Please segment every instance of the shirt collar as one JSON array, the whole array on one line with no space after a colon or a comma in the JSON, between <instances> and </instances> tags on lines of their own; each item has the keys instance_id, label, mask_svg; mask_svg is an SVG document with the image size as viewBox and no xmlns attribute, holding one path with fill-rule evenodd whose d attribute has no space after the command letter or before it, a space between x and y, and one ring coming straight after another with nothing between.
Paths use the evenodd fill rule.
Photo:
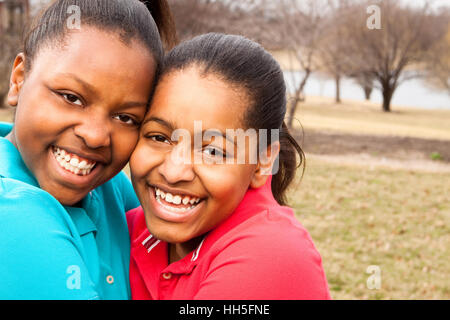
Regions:
<instances>
[{"instance_id":1,"label":"shirt collar","mask_svg":"<svg viewBox=\"0 0 450 320\"><path fill-rule=\"evenodd\" d=\"M3 137L0 137L0 176L17 180L21 181L36 187L39 187L38 183L26 166L18 150L10 141Z\"/></svg>"}]
</instances>

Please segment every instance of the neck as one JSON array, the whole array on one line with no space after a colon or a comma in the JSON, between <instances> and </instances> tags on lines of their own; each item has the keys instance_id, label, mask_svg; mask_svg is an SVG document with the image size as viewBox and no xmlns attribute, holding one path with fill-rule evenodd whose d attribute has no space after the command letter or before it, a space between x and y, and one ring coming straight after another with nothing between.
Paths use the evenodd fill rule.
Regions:
<instances>
[{"instance_id":1,"label":"neck","mask_svg":"<svg viewBox=\"0 0 450 320\"><path fill-rule=\"evenodd\" d=\"M182 259L191 252L196 249L202 240L204 236L200 236L198 237L190 240L186 242L180 243L169 243L168 250L169 250L168 259L169 259L168 263L170 264L174 262L178 261Z\"/></svg>"},{"instance_id":2,"label":"neck","mask_svg":"<svg viewBox=\"0 0 450 320\"><path fill-rule=\"evenodd\" d=\"M9 134L8 135L7 134L5 138L9 141L17 148L16 137L15 139L15 135L14 131L15 133L14 126L13 128Z\"/></svg>"}]
</instances>

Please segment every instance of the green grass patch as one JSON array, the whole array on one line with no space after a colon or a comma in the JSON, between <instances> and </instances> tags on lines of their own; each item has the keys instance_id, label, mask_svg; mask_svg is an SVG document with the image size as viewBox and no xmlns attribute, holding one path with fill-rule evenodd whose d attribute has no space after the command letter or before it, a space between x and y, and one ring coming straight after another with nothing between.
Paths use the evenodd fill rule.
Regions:
<instances>
[{"instance_id":1,"label":"green grass patch","mask_svg":"<svg viewBox=\"0 0 450 320\"><path fill-rule=\"evenodd\" d=\"M448 259L450 252L450 173L430 173L402 170L374 169L326 163L310 159L303 180L290 190L290 203L300 221L309 231L321 255L333 299L449 299L450 284ZM381 270L381 289L368 290L366 283L369 276L366 272L368 265L378 265Z\"/></svg>"}]
</instances>

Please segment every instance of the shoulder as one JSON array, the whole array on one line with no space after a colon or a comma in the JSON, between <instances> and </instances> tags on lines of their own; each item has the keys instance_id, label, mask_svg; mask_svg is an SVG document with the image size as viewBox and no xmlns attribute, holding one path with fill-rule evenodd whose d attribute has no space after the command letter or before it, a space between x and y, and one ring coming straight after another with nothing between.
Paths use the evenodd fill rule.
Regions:
<instances>
[{"instance_id":1,"label":"shoulder","mask_svg":"<svg viewBox=\"0 0 450 320\"><path fill-rule=\"evenodd\" d=\"M20 181L7 178L0 178L0 224L5 231L0 233L0 237L6 241L9 234L14 239L26 239L37 238L33 241L39 242L45 240L46 236L56 232L72 235L74 228L73 223L69 215L62 205L53 197L43 190L29 185ZM2 247L4 243L2 240Z\"/></svg>"},{"instance_id":2,"label":"shoulder","mask_svg":"<svg viewBox=\"0 0 450 320\"><path fill-rule=\"evenodd\" d=\"M11 123L1 122L0 123L0 137L6 136L12 129L13 125Z\"/></svg>"},{"instance_id":3,"label":"shoulder","mask_svg":"<svg viewBox=\"0 0 450 320\"><path fill-rule=\"evenodd\" d=\"M44 190L30 185L24 182L17 180L8 178L0 177L0 208L2 206L1 217L10 216L8 213L15 212L20 212L24 215L32 214L38 211L46 212L65 211L62 205L57 200Z\"/></svg>"},{"instance_id":4,"label":"shoulder","mask_svg":"<svg viewBox=\"0 0 450 320\"><path fill-rule=\"evenodd\" d=\"M320 254L316 249L308 232L297 220L290 209L280 207L262 212L245 221L219 239L212 248L211 257L208 274L228 274L230 279L234 279L232 283L245 283L256 290L248 291L249 294L254 293L257 297L265 299L329 299L328 288Z\"/></svg>"},{"instance_id":5,"label":"shoulder","mask_svg":"<svg viewBox=\"0 0 450 320\"><path fill-rule=\"evenodd\" d=\"M223 248L231 245L236 242L239 242L239 246L251 246L251 250L258 250L267 251L267 249L278 249L277 254L281 256L287 255L292 256L296 255L300 251L316 251L313 242L309 233L297 219L291 209L287 207L274 207L263 211L242 222L224 234L220 240L215 244Z\"/></svg>"},{"instance_id":6,"label":"shoulder","mask_svg":"<svg viewBox=\"0 0 450 320\"><path fill-rule=\"evenodd\" d=\"M0 274L4 275L0 280L0 298L13 299L29 299L92 298L97 296L84 263L82 244L70 216L61 204L49 194L42 190L19 181L5 178L0 178L0 239ZM82 290L68 290L66 283L69 275L70 266L77 266L81 273L81 279L85 285Z\"/></svg>"}]
</instances>

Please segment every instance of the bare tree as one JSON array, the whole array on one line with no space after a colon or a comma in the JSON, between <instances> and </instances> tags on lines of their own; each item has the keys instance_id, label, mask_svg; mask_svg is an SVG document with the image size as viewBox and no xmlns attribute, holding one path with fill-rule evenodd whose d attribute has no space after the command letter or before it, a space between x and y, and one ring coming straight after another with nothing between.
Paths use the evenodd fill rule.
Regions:
<instances>
[{"instance_id":1,"label":"bare tree","mask_svg":"<svg viewBox=\"0 0 450 320\"><path fill-rule=\"evenodd\" d=\"M298 103L303 100L304 92L304 88L311 74L315 71L319 69L320 63L318 56L320 42L326 31L325 24L325 18L328 11L327 1L315 0L306 0L302 1L294 0L279 0L275 11L277 26L272 29L274 33L273 38L278 40L287 53L290 67L291 70L295 70L294 66L297 65L300 69L301 78L296 87L289 103L287 125L292 127L295 114ZM291 73L295 78L295 72ZM292 83L296 82L294 77Z\"/></svg>"},{"instance_id":2,"label":"bare tree","mask_svg":"<svg viewBox=\"0 0 450 320\"><path fill-rule=\"evenodd\" d=\"M348 39L351 35L352 31L347 22L351 20L351 10L349 10L350 4L347 0L340 0L336 1L329 1L330 10L329 15L325 17L325 21L324 25L325 29L319 45L319 56L321 64L321 68L328 74L332 76L335 82L335 103L341 103L340 92L340 85L341 79L351 73L352 66L352 62L348 53L348 47L347 42L343 39Z\"/></svg>"},{"instance_id":3,"label":"bare tree","mask_svg":"<svg viewBox=\"0 0 450 320\"><path fill-rule=\"evenodd\" d=\"M436 32L434 23L435 17L431 14L427 4L422 8L414 8L403 5L397 1L387 0L380 0L376 1L365 1L353 7L353 34L349 41L351 57L358 72L355 73L373 77L376 86L381 90L383 98L382 110L388 113L391 109L391 103L394 92L402 82L420 76L420 66L424 61L426 55L432 47L443 35ZM380 8L381 16L381 29L368 29L366 8L375 3Z\"/></svg>"},{"instance_id":4,"label":"bare tree","mask_svg":"<svg viewBox=\"0 0 450 320\"><path fill-rule=\"evenodd\" d=\"M5 102L5 98L9 88L10 75L14 59L20 48L22 36L25 27L28 22L30 13L30 5L28 0L2 0L0 4L0 85L0 107L3 107ZM36 2L36 6L40 5L40 2Z\"/></svg>"},{"instance_id":5,"label":"bare tree","mask_svg":"<svg viewBox=\"0 0 450 320\"><path fill-rule=\"evenodd\" d=\"M261 32L262 22L265 16L260 14L262 6L258 5L259 0L243 0L239 1L229 0L169 0L170 6L173 13L175 22L180 40L184 40L189 39L197 35L212 32L217 32L244 35L258 41L264 41L261 37L265 33Z\"/></svg>"},{"instance_id":6,"label":"bare tree","mask_svg":"<svg viewBox=\"0 0 450 320\"><path fill-rule=\"evenodd\" d=\"M18 51L17 50L20 44L20 38L16 35L3 33L5 34L0 34L0 107L4 106L6 95L9 89L9 76L11 72L12 65L14 58Z\"/></svg>"},{"instance_id":7,"label":"bare tree","mask_svg":"<svg viewBox=\"0 0 450 320\"><path fill-rule=\"evenodd\" d=\"M441 41L437 42L428 53L426 57L425 67L427 79L431 85L438 89L446 90L449 95L450 93L450 8L445 11L442 11L437 18L439 20L437 24L439 25L437 29L446 34Z\"/></svg>"},{"instance_id":8,"label":"bare tree","mask_svg":"<svg viewBox=\"0 0 450 320\"><path fill-rule=\"evenodd\" d=\"M366 100L370 100L371 94L373 90L374 86L374 79L372 75L367 73L361 73L357 74L351 75L352 79L353 77L355 81L358 85L360 85L364 92L364 95Z\"/></svg>"},{"instance_id":9,"label":"bare tree","mask_svg":"<svg viewBox=\"0 0 450 320\"><path fill-rule=\"evenodd\" d=\"M14 59L16 55L19 51L21 43L21 37L18 32L9 32L7 33L0 33L0 107L5 106L5 99L9 89L10 75Z\"/></svg>"}]
</instances>

